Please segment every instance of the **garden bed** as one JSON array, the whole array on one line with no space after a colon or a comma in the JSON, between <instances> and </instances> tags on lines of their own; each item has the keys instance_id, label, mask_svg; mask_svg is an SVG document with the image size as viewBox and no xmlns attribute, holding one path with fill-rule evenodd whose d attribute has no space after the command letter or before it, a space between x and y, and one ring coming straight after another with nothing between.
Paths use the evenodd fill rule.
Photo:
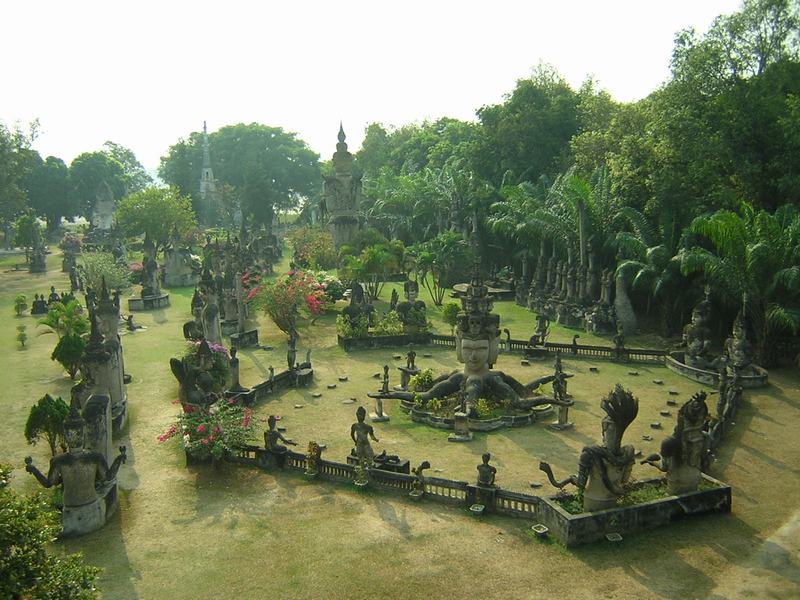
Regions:
<instances>
[{"instance_id":1,"label":"garden bed","mask_svg":"<svg viewBox=\"0 0 800 600\"><path fill-rule=\"evenodd\" d=\"M679 495L668 495L641 503L593 512L573 514L568 510L570 500L576 496L554 496L543 498L538 510L540 521L547 526L554 537L567 547L598 541L613 533L624 535L655 528L692 515L696 515L731 512L731 489L729 485L703 474L700 488L696 491ZM639 481L634 488L633 495L650 496L645 490L646 486L661 486L663 479L658 478Z\"/></svg>"}]
</instances>

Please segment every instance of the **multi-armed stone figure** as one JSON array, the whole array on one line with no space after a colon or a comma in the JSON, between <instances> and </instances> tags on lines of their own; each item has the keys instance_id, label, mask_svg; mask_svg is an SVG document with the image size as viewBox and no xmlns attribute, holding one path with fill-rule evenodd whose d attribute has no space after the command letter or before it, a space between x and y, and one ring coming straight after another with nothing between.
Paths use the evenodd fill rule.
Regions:
<instances>
[{"instance_id":1,"label":"multi-armed stone figure","mask_svg":"<svg viewBox=\"0 0 800 600\"><path fill-rule=\"evenodd\" d=\"M43 475L32 463L31 457L26 457L26 470L35 476L39 483L48 488L63 484L62 536L76 536L86 534L103 526L116 507L117 502L116 485L116 475L121 463L126 461L125 446L119 447L120 453L109 468L107 457L98 449L85 449L85 435L86 423L74 405L64 423L64 435L69 450L65 453L56 455L51 459L47 476ZM109 437L111 432L105 431Z\"/></svg>"},{"instance_id":2,"label":"multi-armed stone figure","mask_svg":"<svg viewBox=\"0 0 800 600\"><path fill-rule=\"evenodd\" d=\"M648 456L642 463L650 464L665 473L670 494L679 494L695 491L701 479L701 473L707 469L711 459L709 435L704 429L709 413L706 403L706 392L700 391L681 407L678 414L677 423L672 435L663 440L661 447L661 455L655 454Z\"/></svg>"},{"instance_id":3,"label":"multi-armed stone figure","mask_svg":"<svg viewBox=\"0 0 800 600\"><path fill-rule=\"evenodd\" d=\"M633 445L622 446L621 442L624 432L638 414L638 401L630 392L623 389L618 383L612 392L601 400L600 406L606 414L602 421L603 444L584 447L580 455L578 473L558 482L554 477L550 465L544 461L539 464L540 469L546 473L551 484L559 489L569 484L573 484L583 491L583 507L585 511L596 511L615 507L616 499L624 494L624 486L629 479L635 459Z\"/></svg>"}]
</instances>

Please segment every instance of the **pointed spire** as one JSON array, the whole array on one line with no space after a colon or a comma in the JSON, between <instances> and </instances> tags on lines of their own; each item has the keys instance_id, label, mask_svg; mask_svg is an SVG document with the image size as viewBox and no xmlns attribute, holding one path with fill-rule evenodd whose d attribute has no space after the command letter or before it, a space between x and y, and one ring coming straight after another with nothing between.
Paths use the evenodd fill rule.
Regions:
<instances>
[{"instance_id":1,"label":"pointed spire","mask_svg":"<svg viewBox=\"0 0 800 600\"><path fill-rule=\"evenodd\" d=\"M106 283L104 274L101 279L101 289L98 301L96 307L96 312L103 313L117 313L117 308L112 300Z\"/></svg>"},{"instance_id":2,"label":"pointed spire","mask_svg":"<svg viewBox=\"0 0 800 600\"><path fill-rule=\"evenodd\" d=\"M346 138L345 131L344 133L342 121L340 121L340 128L338 134L338 139L340 143L344 143Z\"/></svg>"},{"instance_id":3,"label":"pointed spire","mask_svg":"<svg viewBox=\"0 0 800 600\"><path fill-rule=\"evenodd\" d=\"M203 132L204 136L207 136L207 125L205 119L203 122Z\"/></svg>"},{"instance_id":4,"label":"pointed spire","mask_svg":"<svg viewBox=\"0 0 800 600\"><path fill-rule=\"evenodd\" d=\"M210 156L210 151L207 130L206 123L204 120L203 131L203 158L202 169L210 171L211 167Z\"/></svg>"}]
</instances>

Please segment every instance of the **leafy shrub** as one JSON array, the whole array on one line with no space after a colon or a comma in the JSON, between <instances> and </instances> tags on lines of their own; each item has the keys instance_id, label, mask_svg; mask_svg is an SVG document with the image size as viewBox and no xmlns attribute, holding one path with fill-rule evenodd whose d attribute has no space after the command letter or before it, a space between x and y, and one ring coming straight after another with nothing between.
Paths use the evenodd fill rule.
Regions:
<instances>
[{"instance_id":1,"label":"leafy shrub","mask_svg":"<svg viewBox=\"0 0 800 600\"><path fill-rule=\"evenodd\" d=\"M457 323L457 317L460 310L459 304L452 302L448 302L443 306L442 313L442 317L443 321L451 327L451 334L453 334L455 326Z\"/></svg>"},{"instance_id":2,"label":"leafy shrub","mask_svg":"<svg viewBox=\"0 0 800 600\"><path fill-rule=\"evenodd\" d=\"M374 331L375 335L401 335L403 332L403 325L400 320L398 314L394 311L389 311L375 324Z\"/></svg>"},{"instance_id":3,"label":"leafy shrub","mask_svg":"<svg viewBox=\"0 0 800 600\"><path fill-rule=\"evenodd\" d=\"M97 597L95 581L100 569L83 564L80 554L65 554L61 548L54 554L48 553L60 527L58 514L50 505L50 500L43 494L28 496L21 495L8 487L11 470L9 465L0 465L0 566L0 598L50 598L55 599L72 598L86 600Z\"/></svg>"},{"instance_id":4,"label":"leafy shrub","mask_svg":"<svg viewBox=\"0 0 800 600\"><path fill-rule=\"evenodd\" d=\"M46 393L36 404L32 406L25 426L24 434L29 444L34 445L41 437L46 440L54 457L57 445L64 446L64 438L63 423L69 412L69 405L60 397L54 398Z\"/></svg>"},{"instance_id":5,"label":"leafy shrub","mask_svg":"<svg viewBox=\"0 0 800 600\"><path fill-rule=\"evenodd\" d=\"M27 299L26 295L22 294L18 294L14 300L14 309L17 316L20 316L28 308Z\"/></svg>"},{"instance_id":6,"label":"leafy shrub","mask_svg":"<svg viewBox=\"0 0 800 600\"><path fill-rule=\"evenodd\" d=\"M184 405L184 411L179 415L177 424L173 424L157 438L159 442L164 442L179 433L183 448L189 456L201 460L209 458L219 459L227 453L236 452L250 443L255 425L251 410L240 405L233 399L224 398L207 407Z\"/></svg>"},{"instance_id":7,"label":"leafy shrub","mask_svg":"<svg viewBox=\"0 0 800 600\"><path fill-rule=\"evenodd\" d=\"M51 359L59 362L69 374L71 379L74 380L80 365L83 353L86 345L81 336L74 333L67 333L60 338L51 355Z\"/></svg>"},{"instance_id":8,"label":"leafy shrub","mask_svg":"<svg viewBox=\"0 0 800 600\"><path fill-rule=\"evenodd\" d=\"M66 233L59 242L59 247L66 252L69 252L73 254L81 254L82 244L81 239L76 235L72 233Z\"/></svg>"},{"instance_id":9,"label":"leafy shrub","mask_svg":"<svg viewBox=\"0 0 800 600\"><path fill-rule=\"evenodd\" d=\"M337 316L336 322L337 334L343 338L353 338L364 337L368 335L368 329L369 325L367 315L361 315L353 322L342 314Z\"/></svg>"},{"instance_id":10,"label":"leafy shrub","mask_svg":"<svg viewBox=\"0 0 800 600\"><path fill-rule=\"evenodd\" d=\"M475 409L476 416L480 419L485 419L490 418L493 414L494 408L490 402L487 399L481 398L476 402Z\"/></svg>"},{"instance_id":11,"label":"leafy shrub","mask_svg":"<svg viewBox=\"0 0 800 600\"><path fill-rule=\"evenodd\" d=\"M214 381L215 391L222 391L228 379L230 371L230 356L227 349L223 345L207 342L211 350L212 364L208 371ZM187 348L183 359L188 366L200 367L201 362L200 349L202 341L191 341L187 343Z\"/></svg>"},{"instance_id":12,"label":"leafy shrub","mask_svg":"<svg viewBox=\"0 0 800 600\"><path fill-rule=\"evenodd\" d=\"M86 285L99 292L103 276L109 290L119 289L125 290L131 287L131 270L127 267L116 262L112 254L95 252L82 254L80 266Z\"/></svg>"},{"instance_id":13,"label":"leafy shrub","mask_svg":"<svg viewBox=\"0 0 800 600\"><path fill-rule=\"evenodd\" d=\"M429 390L433 384L433 371L430 369L424 369L417 374L411 377L408 385L411 390L415 392L423 392Z\"/></svg>"},{"instance_id":14,"label":"leafy shrub","mask_svg":"<svg viewBox=\"0 0 800 600\"><path fill-rule=\"evenodd\" d=\"M286 237L293 250L293 258L298 267L317 269L330 269L336 267L337 259L331 235L328 231L320 228L302 227L291 230Z\"/></svg>"},{"instance_id":15,"label":"leafy shrub","mask_svg":"<svg viewBox=\"0 0 800 600\"><path fill-rule=\"evenodd\" d=\"M297 319L302 312L315 316L322 312L324 294L320 286L308 272L297 271L280 277L275 280L264 285L256 297L256 303L273 321L280 330L287 334L295 330Z\"/></svg>"},{"instance_id":16,"label":"leafy shrub","mask_svg":"<svg viewBox=\"0 0 800 600\"><path fill-rule=\"evenodd\" d=\"M16 340L23 349L28 338L26 331L27 327L26 325L17 325L17 331Z\"/></svg>"}]
</instances>

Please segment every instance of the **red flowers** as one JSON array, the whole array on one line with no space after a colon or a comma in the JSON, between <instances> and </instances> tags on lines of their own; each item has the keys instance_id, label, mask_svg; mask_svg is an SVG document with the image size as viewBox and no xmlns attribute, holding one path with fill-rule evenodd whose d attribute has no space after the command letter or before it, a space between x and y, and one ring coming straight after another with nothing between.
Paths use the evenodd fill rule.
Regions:
<instances>
[{"instance_id":1,"label":"red flowers","mask_svg":"<svg viewBox=\"0 0 800 600\"><path fill-rule=\"evenodd\" d=\"M177 431L177 427L173 424L162 434L156 437L160 444L167 440L171 438Z\"/></svg>"},{"instance_id":2,"label":"red flowers","mask_svg":"<svg viewBox=\"0 0 800 600\"><path fill-rule=\"evenodd\" d=\"M196 427L196 432L199 433L203 433L205 429L205 426L201 424Z\"/></svg>"}]
</instances>

